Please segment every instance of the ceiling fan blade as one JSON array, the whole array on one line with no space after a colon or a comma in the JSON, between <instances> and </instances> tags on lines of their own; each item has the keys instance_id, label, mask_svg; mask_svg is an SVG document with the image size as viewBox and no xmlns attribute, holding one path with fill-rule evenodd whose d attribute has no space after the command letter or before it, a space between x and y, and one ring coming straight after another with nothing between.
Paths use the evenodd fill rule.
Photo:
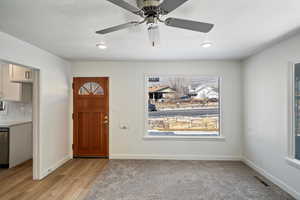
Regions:
<instances>
[{"instance_id":1,"label":"ceiling fan blade","mask_svg":"<svg viewBox=\"0 0 300 200\"><path fill-rule=\"evenodd\" d=\"M159 5L161 6L159 6L162 12L164 12L161 14L167 14L171 12L189 0L165 0Z\"/></svg>"},{"instance_id":2,"label":"ceiling fan blade","mask_svg":"<svg viewBox=\"0 0 300 200\"><path fill-rule=\"evenodd\" d=\"M214 26L214 24L205 23L201 22L194 21L181 19L175 18L168 18L165 20L165 24L168 26L179 28L186 29L199 32L208 33Z\"/></svg>"},{"instance_id":3,"label":"ceiling fan blade","mask_svg":"<svg viewBox=\"0 0 300 200\"><path fill-rule=\"evenodd\" d=\"M132 27L141 24L138 22L130 22L128 23L127 23L111 27L106 29L100 30L95 33L99 34L105 34L113 32L124 29Z\"/></svg>"},{"instance_id":4,"label":"ceiling fan blade","mask_svg":"<svg viewBox=\"0 0 300 200\"><path fill-rule=\"evenodd\" d=\"M123 0L106 0L120 7L133 13L137 15L141 15L141 10L138 8L130 4Z\"/></svg>"}]
</instances>

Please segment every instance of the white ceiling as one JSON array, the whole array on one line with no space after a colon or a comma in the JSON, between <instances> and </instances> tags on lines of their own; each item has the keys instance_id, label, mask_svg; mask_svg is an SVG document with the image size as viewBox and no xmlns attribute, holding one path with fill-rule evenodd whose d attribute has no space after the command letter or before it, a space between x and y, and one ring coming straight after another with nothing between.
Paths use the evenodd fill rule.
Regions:
<instances>
[{"instance_id":1,"label":"white ceiling","mask_svg":"<svg viewBox=\"0 0 300 200\"><path fill-rule=\"evenodd\" d=\"M98 30L140 18L104 0L0 0L0 30L51 52L62 57L73 60L168 60L191 59L240 59L248 56L272 41L300 27L300 0L190 0L168 16L214 23L216 27L206 37L214 43L213 47L206 49L202 48L200 44L206 36L200 33L168 27L162 24L160 28L161 36L161 48L152 48L148 40L148 36L144 25L126 30L113 33L104 37L93 33ZM104 39L108 46L108 50L100 51L94 44ZM128 0L128 2L134 3L134 0Z\"/></svg>"}]
</instances>

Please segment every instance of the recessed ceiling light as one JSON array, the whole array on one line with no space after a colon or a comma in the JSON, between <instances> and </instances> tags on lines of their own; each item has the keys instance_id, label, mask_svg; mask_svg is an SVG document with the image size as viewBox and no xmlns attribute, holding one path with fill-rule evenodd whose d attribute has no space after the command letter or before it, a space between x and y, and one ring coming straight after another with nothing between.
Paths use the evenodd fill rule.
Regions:
<instances>
[{"instance_id":1,"label":"recessed ceiling light","mask_svg":"<svg viewBox=\"0 0 300 200\"><path fill-rule=\"evenodd\" d=\"M105 43L103 42L99 43L95 45L100 49L103 50L107 49L107 47Z\"/></svg>"},{"instance_id":2,"label":"recessed ceiling light","mask_svg":"<svg viewBox=\"0 0 300 200\"><path fill-rule=\"evenodd\" d=\"M211 41L205 41L201 43L201 46L204 48L208 48L212 46L213 45Z\"/></svg>"}]
</instances>

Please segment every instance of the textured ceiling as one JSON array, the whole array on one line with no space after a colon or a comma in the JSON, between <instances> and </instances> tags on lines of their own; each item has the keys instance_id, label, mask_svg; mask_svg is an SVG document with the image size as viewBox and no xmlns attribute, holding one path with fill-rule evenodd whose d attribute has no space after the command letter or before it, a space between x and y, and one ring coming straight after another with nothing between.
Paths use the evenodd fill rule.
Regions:
<instances>
[{"instance_id":1,"label":"textured ceiling","mask_svg":"<svg viewBox=\"0 0 300 200\"><path fill-rule=\"evenodd\" d=\"M0 30L28 42L62 57L73 60L168 60L191 59L240 59L250 55L270 42L300 27L300 0L228 0L224 1L216 0L190 0L168 16L176 17L214 23L215 27L209 34L205 35L200 33L168 27L161 24L160 28L161 36L161 44L159 48L152 48L149 42L145 25L114 33L103 37L94 33L96 30L138 19L138 17L104 0L61 0L57 1L51 0L0 0ZM200 46L205 37L215 43L211 48L205 49ZM104 39L108 46L107 50L101 51L95 47L96 43ZM134 4L134 0L127 1Z\"/></svg>"}]
</instances>

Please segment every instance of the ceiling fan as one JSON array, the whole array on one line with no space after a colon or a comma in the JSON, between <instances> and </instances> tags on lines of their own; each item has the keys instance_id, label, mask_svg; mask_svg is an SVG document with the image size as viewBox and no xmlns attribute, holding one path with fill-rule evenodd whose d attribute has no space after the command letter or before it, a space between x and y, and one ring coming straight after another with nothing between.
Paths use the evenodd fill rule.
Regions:
<instances>
[{"instance_id":1,"label":"ceiling fan","mask_svg":"<svg viewBox=\"0 0 300 200\"><path fill-rule=\"evenodd\" d=\"M213 28L213 24L194 21L190 20L175 18L168 18L164 20L161 17L168 14L189 0L165 0L161 2L160 0L137 0L140 8L138 8L130 4L123 0L106 0L143 18L141 21L134 21L123 24L100 30L95 33L100 34L106 34L120 30L136 26L141 24L146 23L148 28L149 38L153 47L156 46L159 40L159 31L158 26L159 22L163 23L168 26L200 32L207 33Z\"/></svg>"}]
</instances>

